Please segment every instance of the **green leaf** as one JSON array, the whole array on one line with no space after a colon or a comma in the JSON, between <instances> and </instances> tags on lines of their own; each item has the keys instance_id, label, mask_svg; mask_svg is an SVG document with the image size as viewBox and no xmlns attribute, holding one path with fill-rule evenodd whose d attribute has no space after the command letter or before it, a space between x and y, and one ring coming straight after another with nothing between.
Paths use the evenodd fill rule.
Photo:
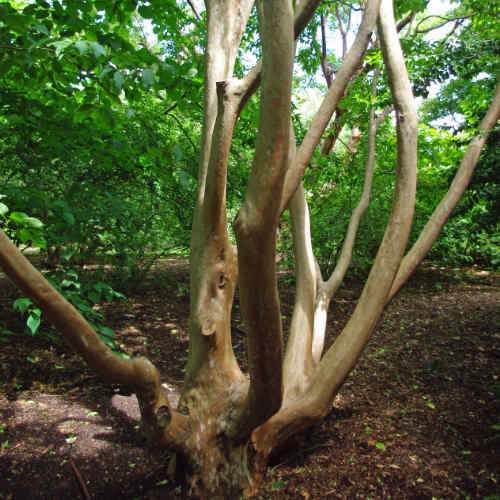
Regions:
<instances>
[{"instance_id":1,"label":"green leaf","mask_svg":"<svg viewBox=\"0 0 500 500\"><path fill-rule=\"evenodd\" d=\"M116 71L113 76L113 81L117 89L120 91L123 87L125 80L123 75L120 71Z\"/></svg>"},{"instance_id":2,"label":"green leaf","mask_svg":"<svg viewBox=\"0 0 500 500\"><path fill-rule=\"evenodd\" d=\"M78 290L79 290L81 286L80 283L78 283L74 281L66 279L65 279L61 281L61 287L64 288L72 288Z\"/></svg>"},{"instance_id":3,"label":"green leaf","mask_svg":"<svg viewBox=\"0 0 500 500\"><path fill-rule=\"evenodd\" d=\"M29 226L30 227L37 229L42 229L44 226L43 222L36 218L32 217L27 217L25 224Z\"/></svg>"},{"instance_id":4,"label":"green leaf","mask_svg":"<svg viewBox=\"0 0 500 500\"><path fill-rule=\"evenodd\" d=\"M381 442L377 442L375 445L377 449L382 450L380 451L385 451L386 447L386 445L385 444Z\"/></svg>"},{"instance_id":5,"label":"green leaf","mask_svg":"<svg viewBox=\"0 0 500 500\"><path fill-rule=\"evenodd\" d=\"M153 86L155 79L155 74L153 70L149 68L143 70L142 78L143 80L144 85L149 88L149 87Z\"/></svg>"},{"instance_id":6,"label":"green leaf","mask_svg":"<svg viewBox=\"0 0 500 500\"><path fill-rule=\"evenodd\" d=\"M34 26L37 31L47 36L51 35L50 34L49 31L45 25L41 24L35 24Z\"/></svg>"},{"instance_id":7,"label":"green leaf","mask_svg":"<svg viewBox=\"0 0 500 500\"><path fill-rule=\"evenodd\" d=\"M279 479L274 481L273 481L271 486L273 490L279 490L285 487L285 483L283 480Z\"/></svg>"},{"instance_id":8,"label":"green leaf","mask_svg":"<svg viewBox=\"0 0 500 500\"><path fill-rule=\"evenodd\" d=\"M67 247L63 249L61 253L61 258L65 261L67 262L68 261L73 257L77 250L70 248Z\"/></svg>"},{"instance_id":9,"label":"green leaf","mask_svg":"<svg viewBox=\"0 0 500 500\"><path fill-rule=\"evenodd\" d=\"M25 224L27 219L30 217L26 214L27 213L14 211L9 215L9 219L15 223L19 225L21 225Z\"/></svg>"},{"instance_id":10,"label":"green leaf","mask_svg":"<svg viewBox=\"0 0 500 500\"><path fill-rule=\"evenodd\" d=\"M22 313L23 313L34 303L28 298L20 298L16 300L15 300L13 304L13 309Z\"/></svg>"},{"instance_id":11,"label":"green leaf","mask_svg":"<svg viewBox=\"0 0 500 500\"><path fill-rule=\"evenodd\" d=\"M185 156L182 147L177 143L176 143L173 148L173 152L175 160L179 162L180 161L184 160Z\"/></svg>"},{"instance_id":12,"label":"green leaf","mask_svg":"<svg viewBox=\"0 0 500 500\"><path fill-rule=\"evenodd\" d=\"M32 245L37 248L44 249L42 248L46 248L47 243L46 243L45 239L41 238L34 238L32 241Z\"/></svg>"},{"instance_id":13,"label":"green leaf","mask_svg":"<svg viewBox=\"0 0 500 500\"><path fill-rule=\"evenodd\" d=\"M98 304L100 301L101 297L99 293L95 291L92 291L88 293L88 299L94 304Z\"/></svg>"},{"instance_id":14,"label":"green leaf","mask_svg":"<svg viewBox=\"0 0 500 500\"><path fill-rule=\"evenodd\" d=\"M32 335L36 334L40 326L41 320L41 310L39 314L34 313L38 310L33 310L30 314L26 322L26 324Z\"/></svg>"},{"instance_id":15,"label":"green leaf","mask_svg":"<svg viewBox=\"0 0 500 500\"><path fill-rule=\"evenodd\" d=\"M57 57L59 58L65 49L71 45L72 45L73 41L67 38L62 40L53 42L48 45L51 45L55 47L55 52Z\"/></svg>"},{"instance_id":16,"label":"green leaf","mask_svg":"<svg viewBox=\"0 0 500 500\"><path fill-rule=\"evenodd\" d=\"M95 57L98 58L101 56L105 56L106 55L106 51L104 47L98 43L96 42L89 42L89 45L94 54Z\"/></svg>"},{"instance_id":17,"label":"green leaf","mask_svg":"<svg viewBox=\"0 0 500 500\"><path fill-rule=\"evenodd\" d=\"M75 224L75 219L74 215L71 212L65 211L63 213L63 218L66 222L67 224L71 226Z\"/></svg>"},{"instance_id":18,"label":"green leaf","mask_svg":"<svg viewBox=\"0 0 500 500\"><path fill-rule=\"evenodd\" d=\"M104 336L100 338L102 339L101 340L113 350L117 347L116 346L114 340L107 338L109 337Z\"/></svg>"},{"instance_id":19,"label":"green leaf","mask_svg":"<svg viewBox=\"0 0 500 500\"><path fill-rule=\"evenodd\" d=\"M88 42L81 40L77 41L74 44L80 53L80 55L84 55L88 50L89 49L89 45Z\"/></svg>"},{"instance_id":20,"label":"green leaf","mask_svg":"<svg viewBox=\"0 0 500 500\"><path fill-rule=\"evenodd\" d=\"M99 333L105 336L110 338L114 338L116 337L116 333L111 329L107 327L103 326L100 326L99 329Z\"/></svg>"},{"instance_id":21,"label":"green leaf","mask_svg":"<svg viewBox=\"0 0 500 500\"><path fill-rule=\"evenodd\" d=\"M24 228L20 230L17 232L19 239L22 243L26 243L33 240L34 235L33 234L29 229Z\"/></svg>"}]
</instances>

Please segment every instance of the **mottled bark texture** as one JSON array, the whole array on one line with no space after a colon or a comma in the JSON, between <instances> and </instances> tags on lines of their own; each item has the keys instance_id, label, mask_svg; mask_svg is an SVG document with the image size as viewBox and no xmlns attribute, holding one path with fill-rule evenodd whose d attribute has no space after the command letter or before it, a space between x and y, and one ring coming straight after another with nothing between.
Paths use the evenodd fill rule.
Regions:
<instances>
[{"instance_id":1,"label":"mottled bark texture","mask_svg":"<svg viewBox=\"0 0 500 500\"><path fill-rule=\"evenodd\" d=\"M109 381L129 386L138 396L145 433L153 444L174 449L190 496L208 498L235 498L255 492L270 453L295 433L318 421L330 411L333 399L363 351L386 304L425 255L467 185L486 137L498 119L500 104L499 90L480 128L480 132L468 148L453 184L414 246L402 262L414 211L417 155L417 120L412 92L397 33L391 0L367 0L358 34L335 78L328 74L329 89L301 144L297 146L290 118L294 41L313 15L319 0L302 0L293 12L293 0L259 0L257 4L263 59L240 81L233 74L239 44L254 2L250 0L206 0L207 29L204 113L197 195L191 245L190 346L185 382L178 408L174 408L163 391L158 370L145 357L126 361L114 355L79 313L40 274L0 231L0 265L10 279L41 307L45 315L92 368ZM363 192L351 218L337 266L327 281L323 279L313 253L307 195L300 180L334 113L339 124L333 126L337 137L343 111L337 105L359 67L377 20L383 58L392 93L397 125L397 173L393 208L379 251L352 316L329 350L323 354L328 308L348 268L360 220L368 205L376 156L375 140L378 120L372 108L369 119L367 160ZM240 111L260 84L260 118L254 159L244 200L234 223L238 251L230 243L226 213L226 184L231 141ZM283 353L282 328L275 259L277 226L284 209L291 211L296 279L296 295L288 345ZM230 325L232 304L237 283L247 333L249 374L243 374L233 354ZM372 75L374 94L377 75Z\"/></svg>"}]
</instances>

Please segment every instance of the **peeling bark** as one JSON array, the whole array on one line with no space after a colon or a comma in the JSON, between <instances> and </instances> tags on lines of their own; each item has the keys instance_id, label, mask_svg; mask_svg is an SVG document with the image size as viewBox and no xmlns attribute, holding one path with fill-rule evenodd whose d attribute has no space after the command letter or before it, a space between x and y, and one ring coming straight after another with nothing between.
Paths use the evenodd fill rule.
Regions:
<instances>
[{"instance_id":1,"label":"peeling bark","mask_svg":"<svg viewBox=\"0 0 500 500\"><path fill-rule=\"evenodd\" d=\"M208 23L205 106L198 188L191 245L190 349L184 390L178 411L171 406L161 386L158 370L145 358L126 360L114 356L84 319L45 279L0 231L0 264L10 279L30 296L85 361L107 380L127 385L137 393L145 432L153 443L176 450L185 473L189 495L205 498L234 498L254 492L270 453L293 434L317 422L330 411L333 398L361 355L385 306L427 252L469 182L485 140L500 114L500 90L480 126L481 132L470 145L450 189L406 259L402 260L412 221L415 199L417 148L417 121L411 89L397 33L391 0L368 0L358 35L297 152L290 117L294 41L320 4L318 0L301 1L294 15L291 0L257 0L264 59L242 81L232 78L236 54L254 1L248 0L206 0ZM362 195L352 215L337 266L325 283L313 254L307 199L300 179L334 112L334 135L328 149L340 133L343 111L336 108L350 81L358 69L378 17L378 27L397 118L398 164L393 210L372 269L352 317L329 350L323 355L328 307L348 269L359 224L369 202L375 158L375 140L378 120L371 109L368 137L368 154ZM260 83L262 87L256 151L245 198L234 225L239 254L229 240L226 212L227 169L234 128L241 109ZM284 357L282 350L282 329L275 260L277 227L282 211L288 206L291 215L297 284L290 336ZM231 346L230 316L238 278L242 313L247 328L249 377L242 375ZM323 69L327 80L326 49L323 42ZM350 151L360 139L353 133ZM414 19L411 13L398 27Z\"/></svg>"}]
</instances>

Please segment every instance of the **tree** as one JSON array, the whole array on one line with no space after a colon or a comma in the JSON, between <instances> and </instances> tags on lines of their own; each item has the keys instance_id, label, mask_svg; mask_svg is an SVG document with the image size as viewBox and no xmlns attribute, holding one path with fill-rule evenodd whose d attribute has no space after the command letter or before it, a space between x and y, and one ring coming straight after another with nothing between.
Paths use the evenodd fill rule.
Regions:
<instances>
[{"instance_id":1,"label":"tree","mask_svg":"<svg viewBox=\"0 0 500 500\"><path fill-rule=\"evenodd\" d=\"M394 296L424 257L468 184L483 145L500 114L500 90L497 86L495 97L464 157L450 189L412 249L404 256L411 228L415 201L417 158L417 113L390 0L367 0L356 37L300 145L296 145L290 110L295 39L303 31L321 2L317 0L303 0L294 9L290 0L257 0L262 59L244 78L234 78L237 53L253 4L251 0L206 0L207 32L205 55L205 95L197 196L193 219L190 265L191 280L190 339L186 377L177 408L173 396L162 387L158 370L147 358L122 359L114 355L83 318L44 278L8 239L0 232L0 265L15 284L31 297L89 366L108 380L126 385L136 393L141 411L143 431L153 445L175 449L178 468L185 474L190 494L210 498L232 498L255 491L270 454L293 434L317 422L329 412L334 398L364 349L388 301ZM301 179L354 75L373 68L360 66L376 25L378 34L372 46L380 45L395 112L397 132L397 168L393 208L375 260L353 314L333 345L323 354L328 307L347 271L359 222L368 203L375 153L376 118L374 110L370 113L369 140L364 190L358 207L354 210L338 263L330 278L323 280L312 250L308 207ZM253 163L244 200L233 224L236 242L234 247L228 228L226 209L227 168L234 128L244 106L260 85L260 115ZM292 223L296 278L296 296L288 343L284 350L276 267L277 226L284 211L289 210ZM231 311L237 285L247 334L249 374L245 376L237 363L231 345ZM372 87L376 92L378 71L373 72Z\"/></svg>"}]
</instances>

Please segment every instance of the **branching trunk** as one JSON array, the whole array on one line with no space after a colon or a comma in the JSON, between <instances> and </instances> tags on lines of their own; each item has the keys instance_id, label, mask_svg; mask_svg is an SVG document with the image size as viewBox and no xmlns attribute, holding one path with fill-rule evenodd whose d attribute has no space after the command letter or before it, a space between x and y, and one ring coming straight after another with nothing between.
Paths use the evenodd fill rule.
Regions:
<instances>
[{"instance_id":1,"label":"branching trunk","mask_svg":"<svg viewBox=\"0 0 500 500\"><path fill-rule=\"evenodd\" d=\"M205 88L205 114L202 135L202 148L199 171L197 204L194 213L191 247L191 276L190 347L183 401L187 404L187 394L196 383L203 383L209 392L215 385L225 385L229 381L242 381L242 375L235 359L231 343L230 317L237 278L237 267L235 251L229 240L226 219L226 183L228 158L234 127L238 114L238 105L241 92L240 83L232 78L237 50L253 4L253 0L207 0L208 34L206 53ZM204 391L190 394L191 398L207 400ZM196 406L197 402L190 400L191 406Z\"/></svg>"},{"instance_id":2,"label":"branching trunk","mask_svg":"<svg viewBox=\"0 0 500 500\"><path fill-rule=\"evenodd\" d=\"M0 231L0 265L9 277L43 309L45 315L93 369L107 380L129 386L138 396L145 432L154 443L175 450L184 470L189 495L207 498L234 498L253 492L270 453L294 433L316 422L330 410L334 397L362 353L386 304L427 252L469 181L483 145L500 112L500 90L480 127L481 132L469 146L449 193L438 207L415 245L401 264L412 221L415 199L417 148L417 120L411 88L398 38L391 0L368 0L358 34L301 144L297 151L290 117L294 43L321 1L302 0L294 13L291 0L257 0L263 59L240 81L233 74L238 48L253 5L253 0L206 0L208 27L206 51L204 114L197 195L191 244L190 348L185 383L179 409L173 408L161 386L158 370L145 358L125 360L115 356L82 317L45 279ZM362 195L351 218L337 267L325 283L313 254L308 205L301 178L333 114L337 113L329 149L341 131L343 111L337 105L359 67L378 18L383 57L387 71L397 118L397 175L393 209L374 264L352 316L329 350L323 355L328 307L348 269L358 228L369 201L374 166L377 119L371 109L368 137L368 154ZM227 169L234 129L243 106L261 83L260 114L255 155L245 197L234 224L238 253L230 242L226 212ZM290 335L285 355L282 348L282 327L275 260L277 227L284 208L290 209L297 285ZM242 374L231 345L231 310L238 279L242 314L247 330L249 377ZM323 42L322 63L327 81L326 48ZM193 2L189 2L197 19L202 19ZM324 43L326 22L322 18Z\"/></svg>"},{"instance_id":3,"label":"branching trunk","mask_svg":"<svg viewBox=\"0 0 500 500\"><path fill-rule=\"evenodd\" d=\"M378 125L378 121L375 116L375 110L373 106L370 111L368 135L368 149L365 170L365 175L363 188L359 203L352 213L340 255L336 266L330 277L324 286L323 292L330 298L336 293L344 278L352 259L352 254L357 233L362 217L368 207L369 203L376 156L376 134ZM372 97L375 98L376 94L376 87L378 79L378 71L376 71L372 83Z\"/></svg>"},{"instance_id":4,"label":"branching trunk","mask_svg":"<svg viewBox=\"0 0 500 500\"><path fill-rule=\"evenodd\" d=\"M383 310L388 293L402 257L411 226L415 200L417 149L417 120L411 88L396 30L391 0L382 0L379 22L384 60L387 66L389 79L397 113L398 151L398 162L396 190L393 210L385 234L366 284L354 312L346 326L320 362L308 391L301 398L286 402L280 411L254 432L252 439L257 450L264 456L291 434L309 425L326 414L330 409L334 397L356 362L369 339Z\"/></svg>"}]
</instances>

